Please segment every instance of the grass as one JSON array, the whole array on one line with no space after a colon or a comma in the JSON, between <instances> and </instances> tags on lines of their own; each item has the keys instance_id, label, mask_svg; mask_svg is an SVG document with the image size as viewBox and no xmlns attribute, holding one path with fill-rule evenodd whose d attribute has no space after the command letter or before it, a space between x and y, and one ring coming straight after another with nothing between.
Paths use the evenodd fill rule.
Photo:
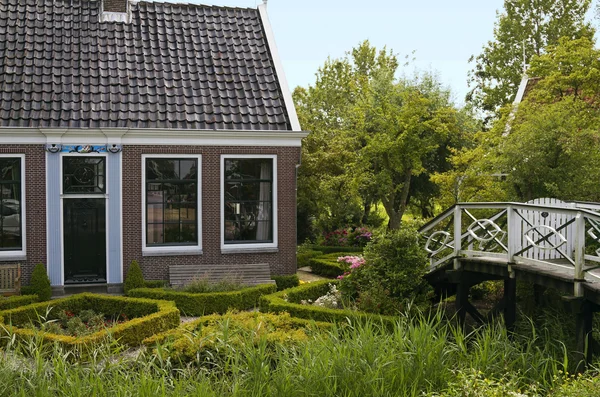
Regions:
<instances>
[{"instance_id":1,"label":"grass","mask_svg":"<svg viewBox=\"0 0 600 397\"><path fill-rule=\"evenodd\" d=\"M175 396L188 395L211 396L418 396L509 395L502 390L514 392L518 390L558 396L566 383L570 392L579 387L578 380L570 380L565 376L570 366L564 347L550 337L548 332L531 327L520 335L508 335L500 323L465 334L437 313L430 315L401 316L391 332L374 321L363 324L343 323L296 344L272 344L250 332L247 343L228 344L225 337L212 344L220 352L209 362L197 362L192 365L182 365L172 358L168 345L159 345L138 355L123 355L108 343L99 344L89 360L72 363L68 352L56 347L41 346L35 339L20 342L10 338L0 360L0 396ZM221 321L222 335L227 335L228 321ZM589 388L591 380L587 379L582 385Z\"/></svg>"}]
</instances>

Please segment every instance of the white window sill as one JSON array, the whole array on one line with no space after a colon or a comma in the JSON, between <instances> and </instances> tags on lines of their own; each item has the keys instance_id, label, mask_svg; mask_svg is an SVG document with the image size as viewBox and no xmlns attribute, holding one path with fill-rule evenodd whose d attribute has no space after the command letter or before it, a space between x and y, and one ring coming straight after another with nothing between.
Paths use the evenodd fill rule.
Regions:
<instances>
[{"instance_id":1,"label":"white window sill","mask_svg":"<svg viewBox=\"0 0 600 397\"><path fill-rule=\"evenodd\" d=\"M26 260L27 258L26 254L24 252L18 251L14 251L16 252L0 252L0 261L17 261Z\"/></svg>"},{"instance_id":2,"label":"white window sill","mask_svg":"<svg viewBox=\"0 0 600 397\"><path fill-rule=\"evenodd\" d=\"M279 252L278 247L254 247L246 245L244 246L221 246L221 254L241 254L262 253L275 253Z\"/></svg>"},{"instance_id":3,"label":"white window sill","mask_svg":"<svg viewBox=\"0 0 600 397\"><path fill-rule=\"evenodd\" d=\"M197 247L185 247L185 249L177 248L173 247L171 248L165 247L160 249L146 249L142 250L142 256L145 257L171 256L187 256L194 255L198 256L203 254L203 251Z\"/></svg>"}]
</instances>

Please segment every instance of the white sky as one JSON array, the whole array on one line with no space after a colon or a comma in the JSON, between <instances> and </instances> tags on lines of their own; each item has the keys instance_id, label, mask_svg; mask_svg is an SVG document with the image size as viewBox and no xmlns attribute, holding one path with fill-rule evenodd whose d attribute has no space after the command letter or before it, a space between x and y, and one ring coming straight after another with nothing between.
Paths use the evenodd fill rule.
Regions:
<instances>
[{"instance_id":1,"label":"white sky","mask_svg":"<svg viewBox=\"0 0 600 397\"><path fill-rule=\"evenodd\" d=\"M412 74L414 68L436 72L443 83L450 88L457 103L461 104L468 89L466 76L473 65L468 63L469 56L479 54L484 44L493 38L493 29L497 11L502 9L504 0L365 0L268 0L268 12L290 89L315 83L315 74L327 57L338 58L367 38L377 49L386 46L402 58L415 50L413 68L404 69L406 74ZM244 7L254 7L263 0L166 0L174 2L209 4Z\"/></svg>"}]
</instances>

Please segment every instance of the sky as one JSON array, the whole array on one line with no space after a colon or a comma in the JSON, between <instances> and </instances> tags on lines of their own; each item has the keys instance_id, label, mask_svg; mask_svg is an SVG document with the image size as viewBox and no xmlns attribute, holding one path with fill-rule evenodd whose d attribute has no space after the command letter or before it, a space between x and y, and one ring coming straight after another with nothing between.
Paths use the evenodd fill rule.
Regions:
<instances>
[{"instance_id":1,"label":"sky","mask_svg":"<svg viewBox=\"0 0 600 397\"><path fill-rule=\"evenodd\" d=\"M486 43L492 39L497 10L502 10L503 0L313 0L268 0L268 14L290 89L299 86L314 85L316 72L328 57L340 58L365 39L378 48L386 46L403 59L407 55L415 61L401 72L411 77L415 70L435 72L443 84L451 89L456 104L462 104L468 89L468 72L474 65L468 62L471 55L478 55ZM263 0L166 0L173 2L222 5L238 7L254 7Z\"/></svg>"}]
</instances>

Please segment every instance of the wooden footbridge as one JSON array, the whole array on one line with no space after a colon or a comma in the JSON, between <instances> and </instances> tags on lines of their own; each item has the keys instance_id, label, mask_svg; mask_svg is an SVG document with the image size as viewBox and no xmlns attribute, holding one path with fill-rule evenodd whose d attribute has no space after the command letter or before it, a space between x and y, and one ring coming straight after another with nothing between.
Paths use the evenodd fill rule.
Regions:
<instances>
[{"instance_id":1,"label":"wooden footbridge","mask_svg":"<svg viewBox=\"0 0 600 397\"><path fill-rule=\"evenodd\" d=\"M430 271L426 277L440 295L456 295L456 308L459 319L464 323L466 314L482 324L498 314L503 314L506 325L510 330L514 325L516 314L516 280L528 281L533 284L536 298L547 287L555 288L563 294L565 304L576 316L577 349L588 362L593 351L600 352L592 337L593 312L600 311L600 203L565 202L554 199L540 199L526 203L508 202L460 203L450 208L420 228L420 233L424 240L424 248L430 256ZM469 301L469 289L486 280L504 280L504 295L500 302L484 317Z\"/></svg>"}]
</instances>

